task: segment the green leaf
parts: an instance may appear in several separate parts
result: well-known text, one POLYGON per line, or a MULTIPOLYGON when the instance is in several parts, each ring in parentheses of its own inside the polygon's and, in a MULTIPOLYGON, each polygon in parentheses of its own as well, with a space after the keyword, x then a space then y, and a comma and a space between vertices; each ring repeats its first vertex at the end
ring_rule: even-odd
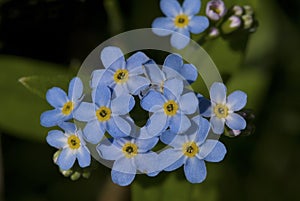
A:
MULTIPOLYGON (((1 113, 0 118, 0 127, 2 131, 20 138, 38 140, 43 140, 48 130, 40 126, 39 122, 40 122, 39 118, 41 113, 51 108, 46 101, 30 93, 19 81, 18 83, 19 78, 30 75, 39 75, 50 78, 59 75, 68 73, 66 69, 59 65, 12 56, 6 56, 0 55, 0 66, 2 67, 2 71, 0 75, 0 89, 2 94, 0 101, 0 109, 1 113)), ((36 89, 42 96, 42 91, 46 91, 44 87, 41 87, 44 89, 40 91, 36 89)))

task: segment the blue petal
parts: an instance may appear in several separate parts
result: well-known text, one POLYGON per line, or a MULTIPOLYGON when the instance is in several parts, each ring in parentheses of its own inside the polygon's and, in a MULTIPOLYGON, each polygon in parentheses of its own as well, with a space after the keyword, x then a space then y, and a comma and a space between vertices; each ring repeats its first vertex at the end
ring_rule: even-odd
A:
POLYGON ((116 171, 128 174, 135 174, 136 172, 136 167, 134 163, 134 158, 129 158, 125 157, 125 155, 122 156, 124 157, 121 157, 114 162, 112 169, 115 171, 116 171))
POLYGON ((154 152, 149 152, 145 153, 139 153, 134 159, 136 166, 137 170, 148 175, 155 176, 153 175, 157 174, 160 170, 161 172, 159 164, 158 154, 154 152))
MULTIPOLYGON (((167 130, 161 134, 160 139, 164 144, 170 144, 175 138, 177 134, 173 132, 169 129, 167 130)), ((180 146, 180 144, 178 145, 175 147, 180 146)))
POLYGON ((119 171, 112 170, 111 173, 112 180, 114 183, 119 185, 120 186, 129 186, 127 185, 131 184, 135 177, 135 174, 128 174, 121 172, 117 172, 119 171))
POLYGON ((41 125, 45 127, 50 127, 58 125, 60 123, 65 120, 71 119, 71 115, 67 116, 64 116, 61 111, 62 110, 56 109, 52 110, 46 111, 41 114, 40 121, 41 125))
POLYGON ((87 148, 86 146, 82 146, 78 151, 77 153, 77 157, 79 165, 79 166, 83 168, 89 166, 91 162, 91 157, 90 153, 87 148))
POLYGON ((186 158, 185 156, 181 156, 178 160, 163 170, 168 171, 173 171, 181 167, 185 162, 186 158))
POLYGON ((199 13, 201 5, 201 0, 185 0, 183 3, 182 9, 183 7, 183 13, 189 16, 195 15, 199 13))
MULTIPOLYGON (((223 143, 222 143, 218 141, 217 141, 212 150, 208 153, 204 159, 205 160, 211 162, 220 162, 224 157, 227 151, 226 152, 226 148, 223 143)), ((201 149, 206 149, 202 147, 206 146, 206 143, 201 146, 201 149)))
POLYGON ((199 117, 198 123, 199 127, 197 134, 197 136, 195 140, 198 144, 202 144, 207 138, 210 128, 210 124, 209 121, 200 116, 199 117))
POLYGON ((161 70, 153 60, 149 60, 148 62, 144 64, 145 71, 146 73, 146 78, 147 76, 150 80, 152 84, 156 84, 160 85, 165 79, 165 77, 162 71, 161 70))
POLYGON ((140 76, 136 76, 132 77, 127 81, 127 85, 128 89, 131 94, 135 95, 139 94, 140 91, 147 88, 150 84, 150 80, 144 77, 140 76))
POLYGON ((135 100, 134 100, 133 96, 132 96, 128 94, 124 94, 124 95, 119 96, 112 100, 111 103, 111 109, 113 114, 123 115, 128 114, 135 104, 135 100))
POLYGON ((182 57, 178 54, 171 54, 167 56, 164 62, 163 66, 165 66, 173 69, 178 72, 180 72, 181 67, 182 69, 183 62, 182 57))
MULTIPOLYGON (((111 87, 112 89, 115 84, 116 84, 113 78, 114 76, 115 71, 109 68, 105 70, 102 75, 100 79, 99 77, 100 81, 99 79, 98 84, 97 86, 101 84, 101 85, 105 85, 111 87)), ((93 96, 93 100, 94 98, 96 96, 93 96)))
POLYGON ((198 34, 201 33, 207 29, 209 25, 209 21, 207 17, 201 16, 194 16, 190 21, 188 27, 189 25, 189 28, 190 32, 194 34, 198 34))
POLYGON ((157 143, 159 139, 158 137, 152 137, 154 138, 144 139, 137 139, 135 140, 135 144, 138 146, 139 150, 139 152, 146 152, 152 149, 157 143))
POLYGON ((107 86, 103 85, 98 85, 95 95, 95 100, 93 100, 99 107, 104 106, 108 106, 111 100, 111 92, 109 88, 107 86))
POLYGON ((178 15, 178 14, 182 12, 182 10, 180 5, 177 0, 161 0, 160 3, 160 7, 162 11, 166 16, 170 17, 174 17, 178 15))
POLYGON ((58 126, 64 130, 66 134, 67 133, 72 133, 72 134, 76 132, 77 129, 75 124, 70 122, 63 122, 58 125, 58 126))
POLYGON ((152 24, 152 29, 153 33, 159 36, 166 36, 172 34, 175 29, 174 23, 173 20, 167 17, 159 17, 155 19, 152 24))
POLYGON ((96 106, 92 103, 82 102, 75 112, 74 113, 74 117, 76 120, 86 122, 96 119, 96 110, 97 110, 96 106))
POLYGON ((180 151, 182 150, 175 150, 171 148, 164 150, 161 152, 160 152, 158 157, 159 161, 159 169, 162 170, 163 170, 170 167, 171 166, 179 160, 180 160, 183 155, 184 154, 180 151))
POLYGON ((52 87, 54 88, 49 89, 46 94, 46 98, 50 105, 54 107, 55 108, 59 108, 65 106, 63 105, 69 101, 69 100, 66 93, 61 89, 57 87, 52 87))
POLYGON ((123 52, 122 52, 120 48, 112 46, 109 46, 104 48, 101 53, 101 60, 105 68, 107 68, 109 67, 120 58, 124 60, 123 52))
POLYGON ((195 81, 196 80, 198 76, 198 72, 195 66, 191 64, 184 64, 181 69, 179 73, 187 80, 187 82, 191 83, 195 81))
POLYGON ((183 84, 182 80, 176 78, 172 78, 174 79, 167 80, 164 85, 164 92, 165 98, 166 96, 168 100, 172 100, 179 101, 180 95, 182 94, 183 90, 183 84))
POLYGON ((189 129, 191 125, 191 121, 190 120, 186 115, 182 114, 175 114, 171 119, 170 124, 169 126, 171 131, 178 134, 183 133, 189 129))
POLYGON ((196 157, 192 157, 194 158, 189 158, 184 166, 184 172, 187 180, 192 183, 200 183, 205 180, 207 172, 206 173, 206 169, 205 162, 202 160, 200 160, 196 157))
POLYGON ((180 108, 183 113, 188 114, 192 114, 196 112, 198 107, 198 100, 196 96, 193 92, 189 92, 180 97, 179 101, 180 105, 180 108))
POLYGON ((229 109, 230 110, 234 111, 238 111, 242 109, 246 105, 247 101, 247 94, 241 91, 234 91, 234 92, 230 94, 227 98, 227 105, 229 109))
POLYGON ((211 103, 208 99, 204 97, 200 94, 197 94, 197 96, 199 103, 199 111, 202 116, 206 117, 210 117, 212 112, 211 109, 211 103))
MULTIPOLYGON (((187 141, 191 141, 196 137, 192 137, 196 135, 194 134, 174 134, 176 135, 171 142, 168 143, 169 146, 173 147, 178 150, 181 150, 184 143, 189 142, 187 141)), ((164 138, 166 138, 165 136, 164 138)), ((165 139, 164 141, 166 141, 165 139)))
POLYGON ((57 163, 62 170, 69 170, 73 165, 76 159, 76 155, 68 148, 64 148, 66 149, 63 149, 57 159, 57 163))
POLYGON ((140 102, 142 108, 147 111, 154 112, 158 110, 158 109, 162 109, 162 107, 166 100, 165 99, 161 93, 155 91, 151 91, 141 100, 141 104, 140 102), (155 107, 158 106, 160 107, 155 107))
POLYGON ((69 85, 68 94, 69 99, 75 102, 79 100, 81 97, 82 99, 83 91, 83 84, 80 78, 76 77, 72 79, 69 85))
POLYGON ((49 132, 47 138, 46 136, 46 140, 49 145, 58 149, 63 148, 67 143, 67 138, 62 131, 57 130, 53 130, 49 132))
POLYGON ((163 131, 168 127, 168 121, 167 116, 163 113, 165 112, 154 112, 150 117, 146 125, 147 129, 147 131, 151 134, 149 135, 155 136, 159 134, 163 131))
POLYGON ((109 139, 104 139, 106 140, 101 141, 97 148, 96 148, 101 158, 105 159, 106 160, 116 160, 121 157, 123 156, 123 154, 121 150, 121 147, 117 146, 116 144, 111 142, 109 139))
POLYGON ((210 89, 210 95, 211 101, 212 101, 218 104, 225 104, 226 102, 226 92, 227 90, 224 84, 219 82, 215 82, 215 84, 214 82, 210 89))
POLYGON ((99 70, 94 70, 92 73, 91 80, 90 84, 91 88, 96 88, 99 84, 103 83, 101 81, 104 71, 105 73, 105 69, 101 69, 99 70))
POLYGON ((130 71, 135 68, 140 67, 149 60, 149 57, 147 56, 142 52, 138 52, 134 54, 127 59, 127 63, 126 68, 130 71))
POLYGON ((215 116, 212 116, 210 120, 211 126, 212 129, 215 134, 222 134, 224 131, 224 127, 225 119, 222 119, 215 116))
POLYGON ((188 30, 189 29, 183 28, 182 29, 178 29, 178 31, 177 32, 173 32, 171 36, 171 45, 176 48, 180 50, 181 49, 182 49, 188 45, 190 41, 190 34, 188 30))
MULTIPOLYGON (((120 131, 124 134, 129 136, 131 133, 131 129, 132 131, 131 125, 123 118, 119 116, 113 116, 111 121, 109 121, 108 125, 110 130, 111 126, 111 122, 114 121, 115 124, 120 131)), ((115 135, 113 136, 117 136, 119 135, 115 135)))
POLYGON ((98 120, 95 120, 88 122, 83 130, 83 134, 86 140, 91 143, 93 144, 97 144, 102 138, 105 132, 105 126, 104 124, 97 121, 98 120))
POLYGON ((232 113, 228 115, 226 119, 226 124, 230 129, 237 130, 241 130, 245 129, 246 125, 246 123, 245 119, 238 114, 234 113, 232 113))

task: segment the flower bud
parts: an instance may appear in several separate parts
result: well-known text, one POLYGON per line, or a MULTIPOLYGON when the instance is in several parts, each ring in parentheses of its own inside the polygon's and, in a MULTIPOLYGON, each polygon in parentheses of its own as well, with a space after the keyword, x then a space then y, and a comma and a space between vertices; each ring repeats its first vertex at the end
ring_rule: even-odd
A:
POLYGON ((221 27, 223 33, 226 34, 232 33, 232 32, 236 30, 240 27, 242 22, 240 18, 237 16, 234 15, 230 17, 229 16, 228 20, 223 23, 221 27))
POLYGON ((221 19, 226 13, 226 8, 224 2, 221 0, 212 0, 208 2, 206 8, 206 14, 208 18, 214 21, 217 21, 221 19))
POLYGON ((70 177, 71 180, 74 181, 78 180, 81 176, 81 173, 77 171, 73 173, 70 177))
POLYGON ((219 36, 220 34, 220 33, 219 29, 215 27, 211 27, 209 31, 208 37, 211 39, 213 39, 219 36))
POLYGON ((243 8, 241 6, 235 5, 232 7, 233 14, 237 16, 242 16, 244 12, 243 8))

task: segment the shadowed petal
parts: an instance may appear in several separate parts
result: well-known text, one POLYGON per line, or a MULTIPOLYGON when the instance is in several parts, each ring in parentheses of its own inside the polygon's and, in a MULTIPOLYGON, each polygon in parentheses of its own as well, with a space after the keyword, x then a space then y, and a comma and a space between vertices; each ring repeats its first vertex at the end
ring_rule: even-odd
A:
POLYGON ((135 68, 140 67, 149 60, 149 57, 147 56, 142 52, 138 52, 134 54, 127 59, 127 64, 126 66, 129 71, 133 70, 135 68))
POLYGON ((175 150, 171 148, 164 150, 163 151, 159 153, 159 162, 160 170, 164 170, 167 169, 167 171, 171 171, 174 168, 178 167, 179 164, 178 163, 180 163, 181 162, 177 160, 180 160, 182 156, 183 158, 183 153, 179 150, 175 150), (169 167, 173 165, 174 163, 174 166, 173 167, 169 167), (177 164, 175 166, 174 162, 175 163, 177 164), (179 162, 177 163, 175 162, 179 162))
POLYGON ((135 177, 135 174, 128 174, 121 172, 113 170, 111 172, 112 181, 116 184, 117 184, 121 186, 129 186, 127 185, 131 184, 135 177))
POLYGON ((102 76, 105 71, 105 69, 101 69, 99 70, 95 70, 92 72, 92 76, 91 76, 92 78, 90 84, 91 88, 96 88, 101 82, 102 76))
MULTIPOLYGON (((208 153, 204 159, 205 160, 211 162, 220 162, 224 157, 227 151, 226 152, 226 148, 223 143, 222 143, 218 141, 217 141, 212 150, 208 153)), ((207 143, 204 143, 201 147, 200 151, 201 153, 201 149, 207 149, 203 147, 205 147, 207 143)), ((207 141, 211 141, 213 140, 209 140, 207 141)))
POLYGON ((127 85, 129 92, 133 94, 133 95, 137 95, 140 91, 144 89, 150 85, 150 80, 144 77, 140 76, 135 76, 131 78, 127 81, 127 85))
POLYGON ((64 116, 61 111, 60 109, 56 109, 52 110, 46 111, 41 114, 40 121, 41 125, 45 127, 50 127, 58 125, 60 123, 65 120, 71 119, 71 115, 67 116, 64 116))
POLYGON ((153 110, 154 106, 161 106, 159 107, 155 107, 155 109, 161 109, 164 103, 165 103, 165 99, 161 93, 154 91, 150 91, 141 101, 141 106, 144 110, 152 112, 154 112, 157 110, 153 110))
POLYGON ((173 69, 178 72, 180 72, 180 68, 182 67, 183 63, 182 57, 178 54, 171 54, 167 56, 164 62, 163 66, 165 66, 173 69))
POLYGON ((184 114, 176 114, 178 115, 174 115, 171 119, 170 124, 169 126, 171 131, 178 134, 183 133, 189 129, 191 125, 190 119, 184 114))

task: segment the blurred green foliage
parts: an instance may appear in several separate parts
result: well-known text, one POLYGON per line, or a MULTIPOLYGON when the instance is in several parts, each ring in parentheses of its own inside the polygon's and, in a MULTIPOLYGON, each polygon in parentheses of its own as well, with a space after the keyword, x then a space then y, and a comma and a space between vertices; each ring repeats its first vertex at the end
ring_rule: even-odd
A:
MULTIPOLYGON (((54 150, 47 145, 44 140, 48 130, 39 126, 39 115, 50 107, 42 97, 48 88, 56 86, 66 89, 67 84, 74 72, 69 67, 72 59, 83 60, 93 48, 113 34, 132 29, 150 27, 153 19, 162 15, 159 9, 159 1, 148 0, 144 1, 136 0, 74 1, 66 3, 58 0, 30 0, 26 1, 6 0, 0 2, 0 64, 1 68, 0 79, 1 98, 0 103, 0 124, 3 174, 0 178, 0 182, 4 178, 5 191, 1 198, 10 201, 27 201, 107 200, 107 192, 110 200, 119 199, 128 189, 114 186, 106 181, 110 176, 110 170, 102 166, 93 172, 89 180, 81 179, 75 182, 61 176, 56 166, 52 164, 51 158, 54 150), (19 82, 20 77, 23 83, 30 91, 19 82)), ((131 187, 131 200, 200 200, 211 201, 228 200, 232 201, 249 200, 275 201, 284 200, 300 200, 298 189, 300 163, 297 159, 300 153, 300 130, 298 125, 300 121, 299 109, 300 105, 299 64, 300 26, 299 4, 298 0, 267 0, 263 1, 253 0, 225 0, 227 7, 236 4, 242 5, 249 4, 254 8, 259 24, 257 32, 253 34, 239 37, 233 35, 209 41, 203 45, 220 70, 230 92, 237 89, 243 90, 249 94, 247 107, 255 110, 257 130, 253 136, 230 139, 222 136, 221 140, 226 144, 228 152, 224 162, 217 164, 208 164, 208 177, 202 184, 192 185, 185 180, 181 168, 174 173, 163 173, 156 177, 150 178, 143 175, 137 175, 137 180, 131 187)), ((203 14, 207 0, 203 0, 201 12, 203 14)), ((129 198, 125 195, 123 201, 129 198)))

